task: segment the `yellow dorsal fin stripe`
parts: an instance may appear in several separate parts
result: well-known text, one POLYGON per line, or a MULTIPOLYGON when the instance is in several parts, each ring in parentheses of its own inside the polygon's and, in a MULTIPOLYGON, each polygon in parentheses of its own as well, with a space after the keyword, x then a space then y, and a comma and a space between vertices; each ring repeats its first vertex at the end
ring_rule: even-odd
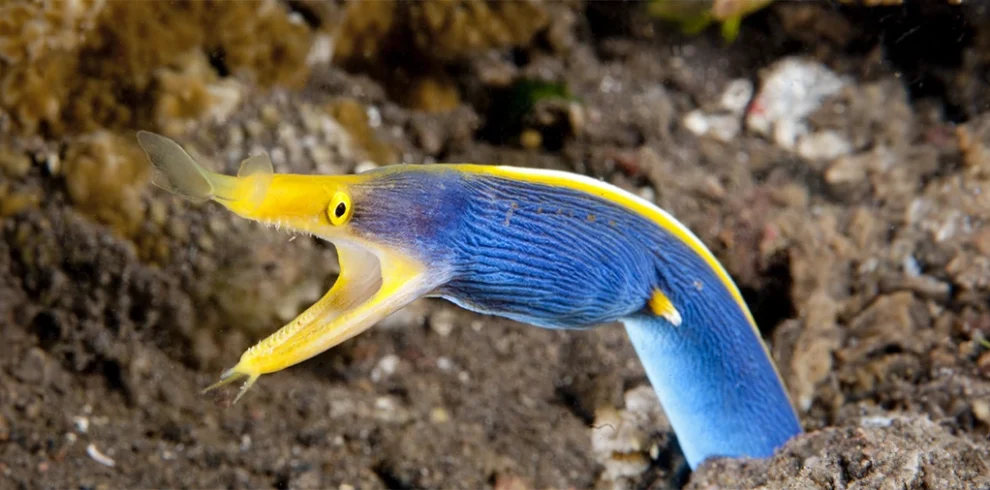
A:
POLYGON ((682 322, 682 316, 667 296, 657 288, 650 299, 648 304, 650 309, 654 314, 663 318, 675 326, 679 326, 682 322))

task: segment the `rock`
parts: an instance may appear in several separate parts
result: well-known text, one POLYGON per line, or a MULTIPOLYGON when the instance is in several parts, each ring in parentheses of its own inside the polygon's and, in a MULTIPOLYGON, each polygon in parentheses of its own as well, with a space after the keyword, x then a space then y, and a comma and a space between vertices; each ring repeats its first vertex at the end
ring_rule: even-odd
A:
POLYGON ((715 459, 703 463, 692 476, 685 490, 697 490, 721 488, 754 488, 773 489, 796 488, 831 488, 840 481, 843 488, 881 489, 912 488, 978 489, 990 486, 990 468, 986 462, 990 452, 985 445, 981 446, 963 436, 954 435, 941 426, 922 416, 911 416, 900 418, 885 418, 882 423, 871 422, 859 427, 854 426, 830 428, 800 436, 792 440, 772 458, 760 460, 715 459))
POLYGON ((17 365, 16 370, 13 374, 21 381, 28 384, 38 386, 42 385, 47 377, 48 365, 48 357, 46 353, 40 349, 34 348, 29 351, 22 361, 17 365))
POLYGON ((399 356, 394 355, 387 355, 380 360, 372 370, 370 376, 372 381, 377 383, 389 377, 394 374, 400 362, 399 356))
POLYGON ((289 484, 289 488, 302 490, 307 489, 317 489, 321 488, 321 475, 319 471, 309 470, 293 476, 289 484))
POLYGON ((838 157, 851 153, 853 149, 852 144, 835 131, 828 130, 810 134, 800 139, 798 143, 797 150, 798 154, 806 159, 815 160, 832 160, 838 157))
POLYGON ((660 453, 658 446, 665 442, 655 438, 656 433, 669 431, 669 424, 663 414, 653 389, 646 384, 633 389, 625 393, 625 409, 619 410, 612 407, 605 407, 598 409, 592 427, 591 438, 592 450, 598 462, 605 467, 599 483, 606 487, 617 488, 632 488, 641 475, 650 467, 650 460, 660 453))

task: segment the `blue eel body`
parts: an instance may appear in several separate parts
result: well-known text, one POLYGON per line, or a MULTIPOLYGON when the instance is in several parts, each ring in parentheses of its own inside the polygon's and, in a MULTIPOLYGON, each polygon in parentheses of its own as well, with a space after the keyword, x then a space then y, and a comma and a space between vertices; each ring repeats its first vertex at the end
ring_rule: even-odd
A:
POLYGON ((362 194, 373 195, 375 206, 355 206, 355 233, 380 241, 394 240, 405 245, 414 244, 426 263, 442 263, 452 271, 452 279, 433 294, 468 309, 548 328, 582 329, 617 321, 623 323, 692 469, 708 457, 766 457, 802 430, 776 369, 744 305, 736 299, 709 263, 679 237, 650 218, 591 192, 494 175, 424 167, 420 172, 407 167, 402 172, 381 169, 382 175, 356 188, 355 202, 360 203, 362 194), (661 291, 681 315, 677 326, 647 307, 654 292, 661 291))

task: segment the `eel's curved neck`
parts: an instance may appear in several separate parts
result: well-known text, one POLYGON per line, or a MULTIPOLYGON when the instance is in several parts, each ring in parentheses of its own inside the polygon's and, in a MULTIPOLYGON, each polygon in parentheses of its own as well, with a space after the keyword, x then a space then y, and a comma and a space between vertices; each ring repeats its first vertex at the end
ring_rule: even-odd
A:
POLYGON ((803 431, 783 386, 761 340, 738 311, 731 307, 719 308, 723 304, 700 302, 679 309, 683 320, 677 327, 660 317, 645 315, 627 318, 623 322, 633 345, 656 392, 690 466, 694 469, 709 457, 768 457, 788 440, 803 431))

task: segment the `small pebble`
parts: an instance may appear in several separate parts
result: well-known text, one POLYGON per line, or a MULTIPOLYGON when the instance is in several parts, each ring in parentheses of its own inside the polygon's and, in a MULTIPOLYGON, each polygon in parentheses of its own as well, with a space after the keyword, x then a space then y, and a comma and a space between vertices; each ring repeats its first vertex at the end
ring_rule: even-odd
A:
POLYGON ((450 371, 453 367, 453 362, 449 358, 445 357, 441 357, 437 359, 437 366, 440 370, 445 371, 450 371))
POLYGON ((331 160, 331 153, 330 149, 325 146, 321 145, 315 145, 308 147, 309 156, 314 162, 318 164, 325 163, 329 163, 331 160))
POLYGON ((704 113, 700 110, 694 110, 690 112, 683 118, 682 123, 686 129, 687 129, 696 136, 701 136, 706 134, 710 130, 710 125, 704 113))
POLYGON ((47 170, 50 175, 54 176, 58 175, 61 169, 61 163, 59 155, 56 153, 49 153, 44 157, 45 166, 47 170))
POLYGON ((280 120, 278 109, 272 104, 267 104, 263 106, 260 112, 262 119, 264 123, 270 126, 274 126, 278 124, 280 120))
POLYGON ((864 180, 867 175, 865 167, 865 162, 860 158, 845 157, 837 159, 824 173, 824 178, 827 183, 832 185, 853 184, 864 180))
POLYGON ((517 476, 500 474, 496 477, 493 489, 496 490, 530 490, 530 487, 525 480, 517 476))
POLYGON ((990 378, 990 351, 987 351, 981 354, 976 363, 977 367, 984 377, 990 378))
POLYGON ((572 134, 583 134, 587 119, 584 107, 580 104, 576 103, 572 103, 568 105, 568 118, 570 123, 572 134))
POLYGON ((330 63, 332 59, 334 50, 334 44, 333 37, 328 34, 319 34, 314 37, 309 51, 306 58, 306 64, 310 66, 322 64, 330 63))
POLYGON ((916 259, 912 255, 908 255, 903 258, 902 263, 902 268, 905 274, 910 277, 915 277, 921 275, 921 268, 916 259))
POLYGON ((871 428, 880 428, 887 427, 891 426, 894 420, 893 418, 884 416, 869 416, 861 419, 860 424, 862 427, 871 428))
POLYGON ((10 437, 11 427, 9 422, 6 417, 0 414, 0 442, 4 442, 8 441, 10 437))
POLYGON ((368 106, 366 110, 367 119, 368 119, 367 123, 370 128, 376 128, 380 126, 382 122, 381 114, 377 107, 372 106, 368 106))
POLYGON ((822 131, 802 136, 797 145, 797 151, 800 156, 810 160, 831 160, 852 153, 853 149, 852 143, 835 131, 822 131))
POLYGON ((398 421, 402 418, 395 400, 389 397, 380 397, 375 400, 374 406, 375 418, 385 421, 398 421))
POLYGON ((82 433, 87 433, 90 423, 88 417, 79 416, 75 416, 77 417, 73 417, 73 424, 77 432, 82 433))
POLYGON ((28 156, 22 153, 8 153, 4 151, 0 153, 0 169, 9 176, 15 178, 20 178, 25 176, 29 172, 32 162, 28 156))
POLYGON ((228 130, 227 136, 228 140, 227 142, 227 146, 241 146, 245 138, 244 129, 237 125, 232 125, 228 130))
POLYGON ((276 138, 280 144, 286 144, 299 141, 299 139, 296 128, 290 124, 283 124, 278 126, 276 133, 276 138))
POLYGON ((378 382, 387 378, 395 373, 400 361, 399 357, 395 355, 387 355, 381 359, 373 369, 370 375, 372 382, 378 382))
POLYGON ((315 133, 320 129, 321 123, 321 117, 311 105, 303 105, 300 109, 299 115, 300 114, 305 132, 311 134, 315 133))
POLYGON ((165 224, 168 218, 168 210, 166 205, 163 201, 155 200, 150 203, 148 214, 148 216, 152 223, 161 226, 165 224))
POLYGON ((256 120, 249 120, 244 123, 244 129, 248 136, 252 139, 257 139, 261 137, 265 130, 264 126, 260 121, 256 120))
POLYGON ((242 91, 241 84, 235 81, 229 79, 220 83, 212 84, 209 88, 212 102, 209 106, 209 110, 205 117, 221 123, 227 121, 240 104, 242 99, 242 91))
POLYGON ((289 487, 294 488, 307 489, 320 487, 320 472, 313 470, 305 471, 293 477, 290 483, 289 487))
POLYGON ((41 384, 46 377, 47 366, 46 355, 41 349, 33 348, 28 352, 23 361, 17 364, 14 374, 18 379, 28 384, 37 385, 41 384))
POLYGON ((720 104, 722 108, 734 114, 741 114, 745 110, 753 96, 754 92, 754 87, 752 82, 747 79, 736 79, 729 83, 723 93, 720 100, 720 104))
POLYGON ((270 153, 270 157, 272 162, 274 166, 278 167, 286 165, 288 160, 284 149, 280 147, 275 147, 270 153))
POLYGON ((432 409, 430 414, 430 418, 432 422, 437 424, 444 423, 448 422, 450 418, 448 413, 443 407, 437 407, 432 409))
POLYGON ((974 416, 985 424, 990 425, 990 401, 983 399, 977 399, 972 402, 972 408, 974 416))
POLYGON ((454 327, 456 314, 453 309, 443 308, 432 315, 430 319, 430 328, 441 337, 447 337, 451 334, 454 327))
POLYGON ((199 235, 196 241, 199 248, 206 252, 213 252, 215 248, 215 243, 212 238, 206 235, 199 235))

